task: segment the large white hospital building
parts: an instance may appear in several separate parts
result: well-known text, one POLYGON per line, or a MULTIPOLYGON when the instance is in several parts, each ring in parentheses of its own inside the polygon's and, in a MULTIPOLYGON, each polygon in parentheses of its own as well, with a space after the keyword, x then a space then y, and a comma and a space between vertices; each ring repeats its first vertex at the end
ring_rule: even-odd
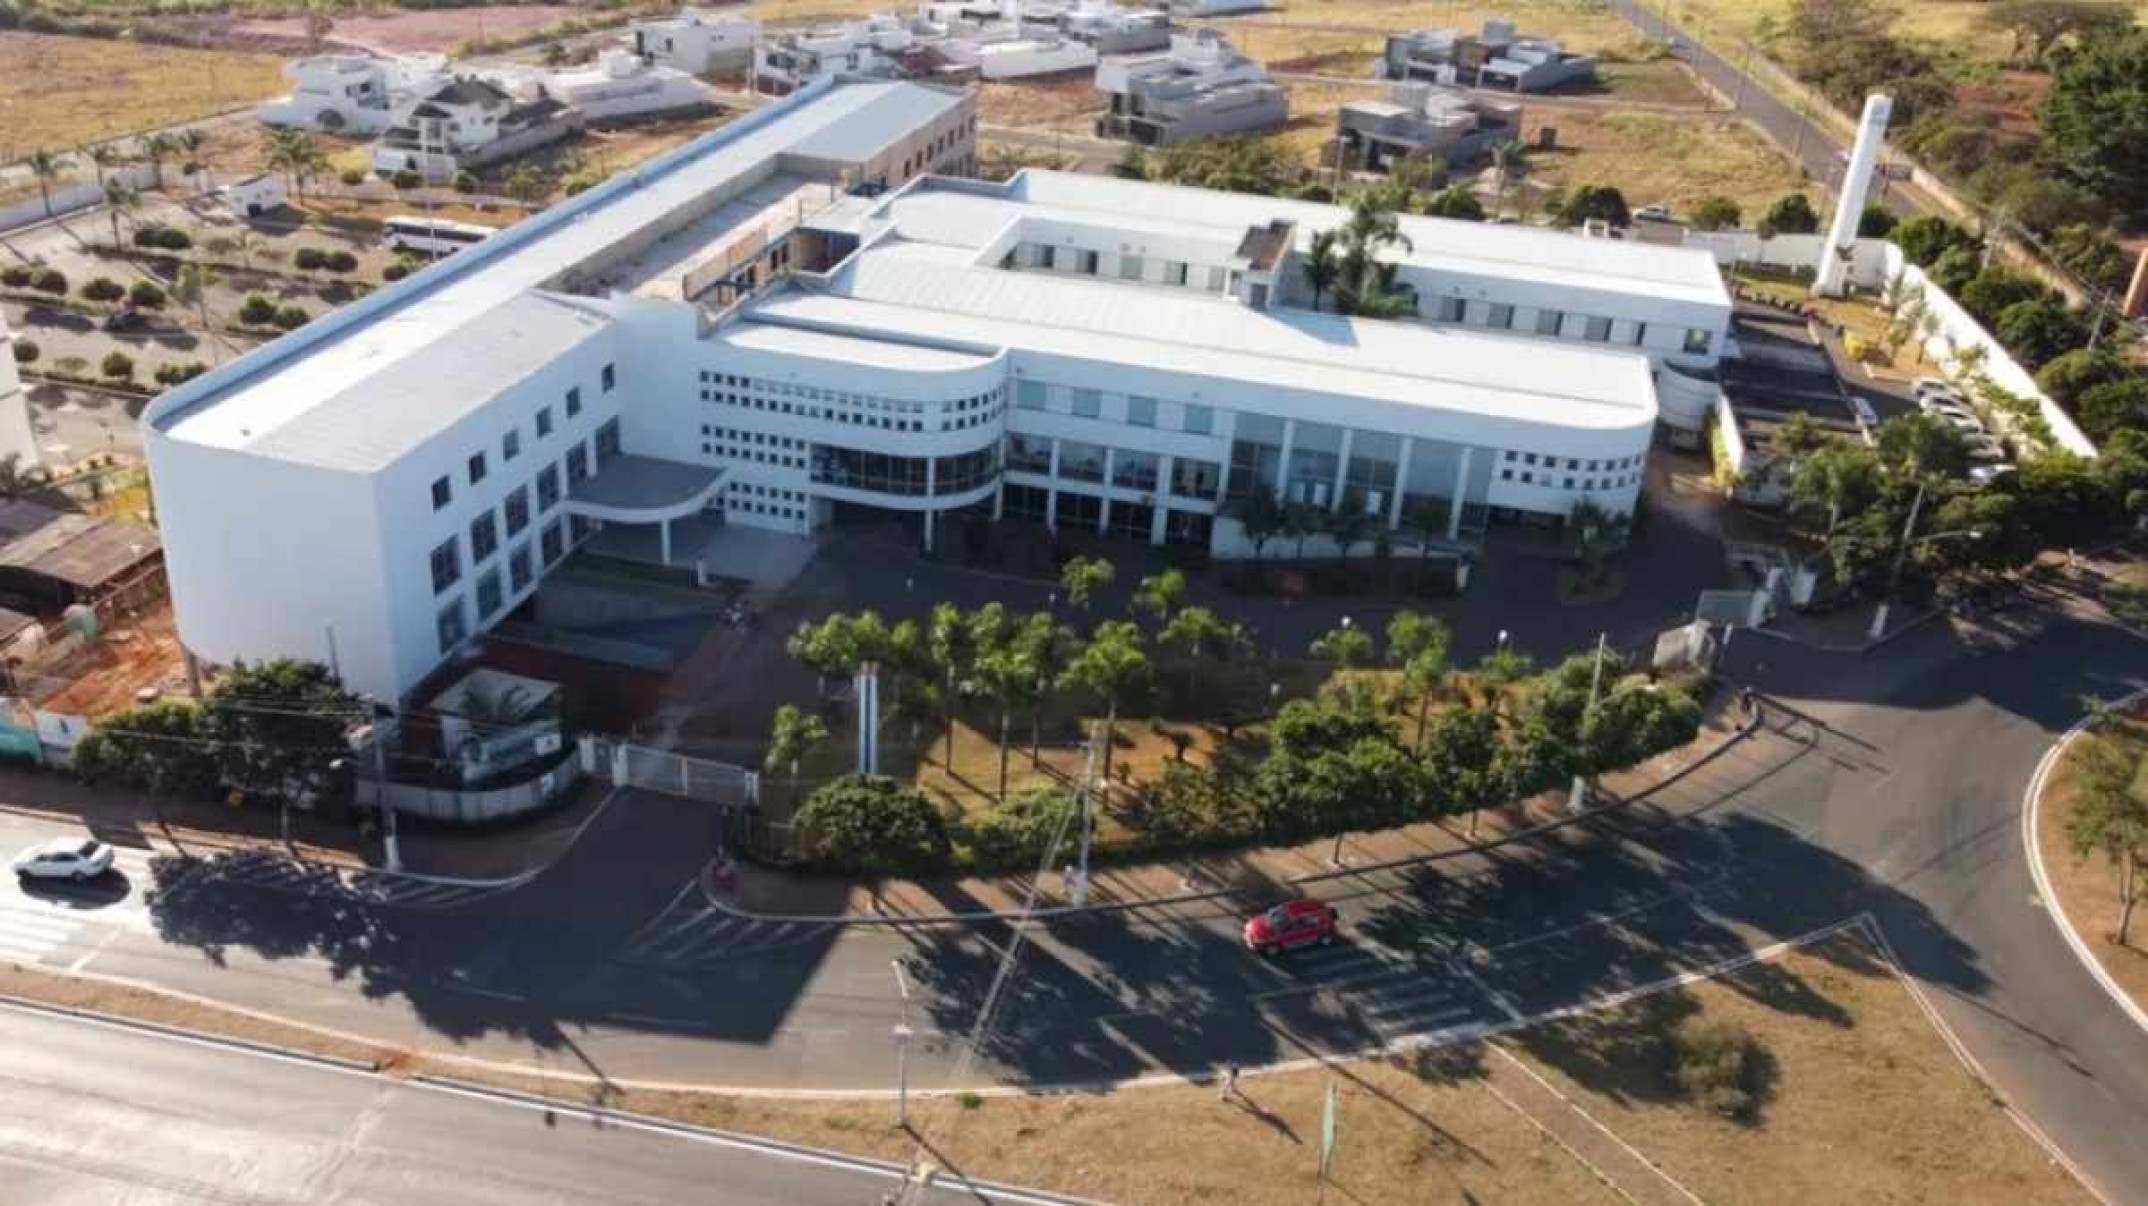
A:
POLYGON ((1698 426, 1732 307, 1708 253, 1523 228, 1406 217, 1397 280, 1418 297, 1415 320, 1358 320, 1315 311, 1301 262, 1311 237, 1347 215, 1324 205, 1032 170, 1003 185, 974 181, 976 107, 970 95, 917 83, 821 81, 163 395, 143 416, 181 637, 203 659, 334 656, 353 688, 398 701, 465 642, 523 605, 549 568, 592 538, 690 564, 722 523, 809 534, 854 514, 907 515, 927 543, 945 514, 962 510, 1244 555, 1230 501, 1261 489, 1307 505, 1361 507, 1392 528, 1422 499, 1443 500, 1457 548, 1504 520, 1566 516, 1582 498, 1619 511, 1633 506, 1657 425, 1698 426))

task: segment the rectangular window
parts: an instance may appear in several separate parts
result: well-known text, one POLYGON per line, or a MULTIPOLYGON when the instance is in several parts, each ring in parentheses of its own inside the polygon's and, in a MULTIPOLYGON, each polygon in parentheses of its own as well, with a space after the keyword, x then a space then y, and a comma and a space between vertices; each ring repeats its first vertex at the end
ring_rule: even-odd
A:
POLYGON ((1170 285, 1184 286, 1187 282, 1188 276, 1188 264, 1180 261, 1165 261, 1164 268, 1164 283, 1170 285))
POLYGON ((1129 396, 1127 400, 1127 422, 1131 425, 1146 427, 1155 427, 1156 404, 1155 399, 1149 397, 1129 396))
POLYGON ((442 476, 433 483, 431 489, 431 494, 433 509, 437 511, 449 505, 452 500, 452 487, 449 477, 442 476))
POLYGON ((1511 304, 1493 303, 1490 307, 1486 326, 1492 329, 1505 330, 1513 328, 1514 308, 1511 304))
POLYGON ((589 461, 587 447, 578 444, 569 450, 566 459, 567 482, 570 488, 589 478, 589 461))
POLYGON ((498 532, 493 513, 489 509, 471 521, 470 529, 471 557, 473 564, 482 562, 496 551, 498 544, 498 532))
POLYGON ((1225 268, 1218 266, 1209 269, 1208 282, 1208 291, 1220 293, 1226 291, 1228 284, 1228 276, 1225 268))
POLYGON ((572 387, 566 391, 564 401, 565 413, 570 420, 580 414, 582 406, 579 387, 572 387))
POLYGON ((517 486, 506 496, 504 508, 507 535, 511 538, 517 535, 527 527, 530 518, 529 497, 525 487, 517 486))
POLYGON ((1189 433, 1207 435, 1213 433, 1213 408, 1208 406, 1188 403, 1184 407, 1183 430, 1189 433))
POLYGON ((1121 255, 1119 265, 1119 275, 1121 279, 1138 281, 1142 279, 1144 266, 1143 258, 1138 255, 1121 255))
POLYGON ((609 392, 614 388, 616 381, 615 366, 608 363, 602 367, 600 378, 601 387, 604 392, 609 392))
POLYGON ((515 546, 510 552, 508 561, 512 590, 518 594, 528 588, 533 580, 533 575, 529 544, 525 542, 515 546))
POLYGON ((1439 322, 1458 323, 1463 322, 1466 312, 1466 300, 1459 298, 1439 298, 1436 317, 1439 322))
POLYGON ((1100 257, 1098 252, 1089 250, 1081 250, 1077 256, 1077 267, 1079 272, 1089 275, 1097 275, 1100 267, 1100 257))
POLYGON ((1062 440, 1059 446, 1059 476, 1071 480, 1100 483, 1104 480, 1104 470, 1107 451, 1103 446, 1076 441, 1062 440))
POLYGON ((1636 322, 1632 340, 1633 346, 1642 346, 1645 342, 1647 327, 1646 322, 1636 322))
POLYGON ((1221 477, 1221 467, 1213 462, 1184 458, 1174 458, 1172 465, 1171 493, 1183 497, 1212 501, 1217 495, 1221 477))
POLYGON ((1072 412, 1076 417, 1097 418, 1100 414, 1100 395, 1096 390, 1076 388, 1072 392, 1072 412))
POLYGON ((503 462, 512 462, 519 454, 520 449, 519 430, 511 430, 502 437, 502 452, 503 462))
POLYGON ((1683 343, 1683 351, 1688 354, 1700 355, 1708 353, 1712 346, 1712 335, 1709 331, 1698 329, 1687 329, 1683 343))
POLYGON ((486 475, 486 459, 483 453, 472 454, 468 459, 467 466, 470 484, 474 485, 482 481, 486 475))
POLYGON ((502 585, 499 570, 495 567, 484 571, 478 579, 475 600, 480 620, 489 616, 499 609, 503 601, 502 585))
POLYGON ((600 468, 621 453, 621 439, 619 419, 615 416, 600 426, 595 435, 596 464, 600 468))
POLYGON ((553 520, 544 529, 541 540, 544 564, 550 565, 560 559, 564 553, 564 526, 559 520, 553 520))
POLYGON ((1536 330, 1539 335, 1556 336, 1560 334, 1564 318, 1564 311, 1545 309, 1538 312, 1536 330))
POLYGON ((1047 408, 1048 388, 1044 383, 1030 380, 1024 380, 1017 383, 1017 406, 1022 409, 1035 410, 1043 410, 1047 408))
POLYGON ((552 433, 553 427, 552 413, 549 407, 540 407, 536 414, 536 430, 538 438, 546 438, 552 433))
POLYGON ((436 628, 440 652, 444 655, 451 653, 460 645, 467 635, 467 625, 461 598, 457 597, 438 613, 436 628))
POLYGON ((1609 340, 1612 321, 1609 317, 1591 316, 1586 319, 1584 338, 1590 341, 1602 342, 1609 340))
POLYGON ((436 594, 449 588, 459 581, 461 569, 457 540, 452 537, 432 550, 430 557, 431 580, 436 594))
POLYGON ((547 465, 540 472, 537 478, 538 509, 540 513, 549 512, 560 500, 561 495, 559 471, 557 466, 547 465))

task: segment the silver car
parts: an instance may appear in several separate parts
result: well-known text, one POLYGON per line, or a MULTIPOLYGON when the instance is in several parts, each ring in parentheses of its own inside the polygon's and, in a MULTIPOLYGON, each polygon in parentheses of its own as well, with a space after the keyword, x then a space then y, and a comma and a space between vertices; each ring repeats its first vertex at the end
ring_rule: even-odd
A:
POLYGON ((63 838, 49 841, 21 852, 13 861, 13 869, 19 879, 51 879, 86 880, 102 875, 112 867, 115 855, 113 848, 104 843, 84 838, 63 838))

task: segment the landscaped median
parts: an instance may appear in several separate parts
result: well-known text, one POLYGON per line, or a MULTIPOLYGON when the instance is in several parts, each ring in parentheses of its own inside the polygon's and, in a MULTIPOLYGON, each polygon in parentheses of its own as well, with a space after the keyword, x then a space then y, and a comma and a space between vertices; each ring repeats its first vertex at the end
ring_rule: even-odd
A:
POLYGON ((367 1065, 394 1077, 444 1079, 556 1100, 564 1106, 641 1115, 869 1155, 1108 1201, 1302 1203, 1317 1195, 1324 1105, 1333 1091, 1336 1142, 1326 1175, 1339 1199, 1367 1202, 1741 1202, 1824 1201, 2075 1203, 2093 1199, 1963 1063, 1881 946, 1854 925, 1715 969, 1719 977, 1666 982, 1481 1040, 1326 1063, 1311 1060, 1245 1074, 1233 1094, 1173 1077, 1099 1092, 913 1091, 906 1132, 885 1089, 851 1096, 707 1093, 594 1080, 567 1050, 549 1067, 515 1068, 403 1051, 124 985, 0 967, 0 994, 367 1065))
POLYGON ((2023 824, 2034 875, 2055 922, 2109 990, 2148 1028, 2148 938, 2134 915, 2141 892, 2141 861, 2148 856, 2148 701, 2137 696, 2117 704, 2095 703, 2087 719, 2053 746, 2031 783, 2023 824))

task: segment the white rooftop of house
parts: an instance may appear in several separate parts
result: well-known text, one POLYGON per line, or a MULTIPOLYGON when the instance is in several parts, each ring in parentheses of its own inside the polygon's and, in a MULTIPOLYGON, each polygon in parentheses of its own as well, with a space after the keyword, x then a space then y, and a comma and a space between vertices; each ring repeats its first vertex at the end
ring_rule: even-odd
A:
MULTIPOLYGON (((889 197, 882 210, 906 239, 983 247, 1012 220, 1033 219, 1080 227, 1109 228, 1235 247, 1247 228, 1279 219, 1294 222, 1301 252, 1317 231, 1342 225, 1349 212, 1341 206, 1027 168, 1010 182, 1004 196, 924 182, 889 197)), ((1405 262, 1432 270, 1535 282, 1556 287, 1642 294, 1729 308, 1730 300, 1712 255, 1704 250, 1645 245, 1533 227, 1469 222, 1405 215, 1399 221, 1412 246, 1396 255, 1405 262)))
MULTIPOLYGON (((748 307, 746 324, 772 332, 791 325, 859 340, 937 341, 963 350, 1011 348, 1347 399, 1365 399, 1462 413, 1536 434, 1548 420, 1578 428, 1626 428, 1653 420, 1657 402, 1648 361, 1642 355, 1404 322, 1366 320, 1286 308, 1262 312, 1223 296, 1166 287, 931 261, 897 246, 869 245, 849 259, 822 288, 781 290, 748 307)), ((711 338, 731 338, 736 327, 722 327, 711 338)), ((881 355, 914 355, 908 346, 881 355)))
POLYGON ((531 291, 594 257, 785 151, 825 157, 869 157, 930 117, 961 103, 961 94, 908 81, 841 82, 823 80, 626 173, 175 389, 151 405, 143 421, 169 438, 353 471, 375 470, 462 418, 518 379, 519 351, 496 365, 470 353, 486 340, 508 343, 513 335, 501 326, 523 316, 545 324, 577 321, 559 316, 598 308, 523 301, 531 291), (450 392, 422 380, 455 374, 462 388, 450 392))

